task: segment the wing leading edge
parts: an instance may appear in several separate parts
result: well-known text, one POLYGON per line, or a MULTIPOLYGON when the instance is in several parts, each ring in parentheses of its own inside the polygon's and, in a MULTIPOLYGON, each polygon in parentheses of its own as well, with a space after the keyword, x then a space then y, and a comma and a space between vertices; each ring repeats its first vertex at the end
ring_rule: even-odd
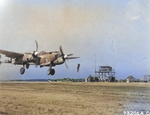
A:
POLYGON ((15 58, 21 57, 25 55, 21 53, 18 53, 4 50, 0 50, 0 53, 6 56, 6 57, 15 58))

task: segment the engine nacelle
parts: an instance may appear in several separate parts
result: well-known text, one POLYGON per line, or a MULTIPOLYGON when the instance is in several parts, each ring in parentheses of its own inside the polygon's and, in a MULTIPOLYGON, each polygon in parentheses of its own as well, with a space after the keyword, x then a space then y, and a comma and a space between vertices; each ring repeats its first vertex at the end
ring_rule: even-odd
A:
POLYGON ((33 54, 24 54, 23 58, 22 59, 23 62, 26 62, 34 60, 33 56, 31 55, 33 54))
POLYGON ((38 52, 34 51, 35 52, 29 52, 25 53, 22 59, 23 62, 29 62, 35 60, 36 56, 37 58, 38 52))
POLYGON ((7 58, 9 59, 5 60, 5 63, 12 63, 12 58, 7 58))
POLYGON ((54 65, 59 65, 64 63, 64 59, 63 61, 62 57, 60 57, 55 60, 53 62, 54 65))

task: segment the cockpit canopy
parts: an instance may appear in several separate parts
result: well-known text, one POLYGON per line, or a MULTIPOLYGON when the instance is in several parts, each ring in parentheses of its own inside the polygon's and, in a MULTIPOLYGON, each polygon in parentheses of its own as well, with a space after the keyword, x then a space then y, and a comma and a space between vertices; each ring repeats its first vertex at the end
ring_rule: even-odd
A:
POLYGON ((40 55, 49 54, 47 52, 43 51, 42 51, 37 54, 40 55))

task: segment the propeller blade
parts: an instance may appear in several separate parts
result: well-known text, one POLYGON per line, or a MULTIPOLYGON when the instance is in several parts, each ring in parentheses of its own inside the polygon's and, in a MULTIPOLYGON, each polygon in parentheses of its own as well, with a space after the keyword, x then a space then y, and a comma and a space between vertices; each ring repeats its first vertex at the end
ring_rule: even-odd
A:
POLYGON ((74 54, 69 54, 66 56, 72 56, 74 54))
POLYGON ((60 51, 62 55, 64 55, 61 45, 60 47, 60 51))
POLYGON ((67 63, 65 61, 65 64, 67 68, 68 69, 69 69, 67 63))
POLYGON ((68 57, 65 59, 75 59, 80 57, 68 57))
POLYGON ((61 46, 60 45, 60 50, 63 61, 65 61, 66 58, 64 54, 61 46))
POLYGON ((38 50, 38 43, 35 39, 36 47, 36 53, 38 50))
POLYGON ((34 59, 35 57, 36 59, 38 52, 37 53, 38 50, 38 43, 35 39, 36 47, 36 51, 33 51, 32 55, 34 59))
POLYGON ((36 66, 40 65, 40 62, 41 58, 37 57, 36 60, 35 65, 36 63, 36 66))

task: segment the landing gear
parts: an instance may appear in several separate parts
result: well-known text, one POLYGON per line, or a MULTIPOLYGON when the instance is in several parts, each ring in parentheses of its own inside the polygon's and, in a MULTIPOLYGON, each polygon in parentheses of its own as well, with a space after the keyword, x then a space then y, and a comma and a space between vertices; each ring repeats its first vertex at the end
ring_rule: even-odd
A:
POLYGON ((51 67, 49 70, 48 68, 47 75, 50 75, 51 71, 51 67))
POLYGON ((20 73, 21 75, 25 73, 25 68, 23 67, 21 68, 20 69, 20 73))
POLYGON ((48 68, 47 75, 54 75, 55 74, 55 70, 50 68, 49 70, 48 68))
POLYGON ((29 64, 23 64, 23 67, 20 68, 20 73, 22 76, 25 72, 25 67, 26 67, 27 70, 29 68, 29 64), (25 65, 26 65, 27 66, 25 66, 25 65))
POLYGON ((53 69, 51 69, 51 73, 49 74, 54 75, 55 74, 55 70, 53 69))
POLYGON ((26 64, 26 69, 30 68, 29 67, 29 64, 26 64))

